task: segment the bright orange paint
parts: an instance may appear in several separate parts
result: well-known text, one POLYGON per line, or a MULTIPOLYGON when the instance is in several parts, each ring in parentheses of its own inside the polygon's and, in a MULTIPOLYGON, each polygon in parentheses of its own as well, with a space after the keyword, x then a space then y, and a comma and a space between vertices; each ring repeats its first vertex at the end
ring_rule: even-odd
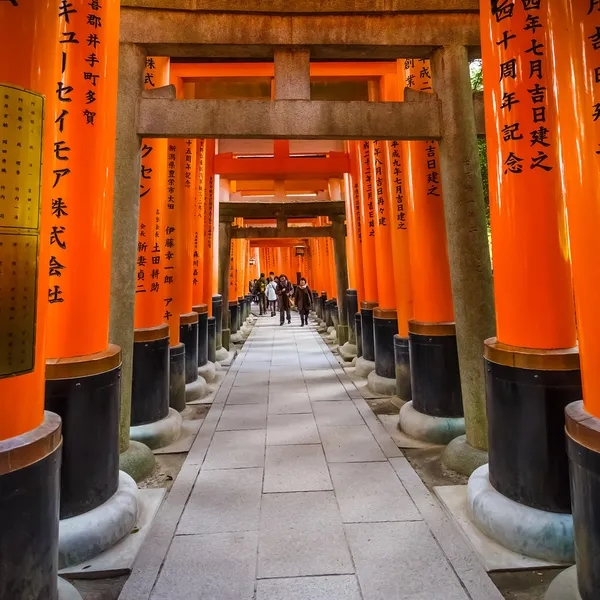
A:
POLYGON ((598 312, 598 301, 600 289, 600 238, 598 234, 600 223, 600 157, 597 152, 600 144, 600 120, 595 120, 595 111, 600 101, 600 87, 595 69, 600 66, 594 42, 600 22, 600 12, 597 5, 589 12, 590 3, 555 0, 548 4, 549 14, 547 24, 549 35, 549 45, 560 125, 558 132, 562 154, 564 179, 563 183, 566 194, 579 343, 585 411, 600 419, 600 316, 598 312))
MULTIPOLYGON (((142 144, 142 162, 140 184, 140 207, 138 229, 137 272, 136 296, 134 328, 148 328, 160 326, 163 322, 164 304, 164 296, 161 290, 165 273, 161 269, 164 235, 163 216, 166 209, 167 193, 167 151, 168 141, 164 139, 143 139, 142 144)), ((170 59, 166 57, 148 57, 146 61, 145 78, 145 89, 169 85, 169 67, 170 59)))
POLYGON ((54 111, 56 83, 60 72, 59 25, 57 5, 49 0, 32 0, 28 2, 21 2, 16 6, 9 2, 0 2, 0 81, 24 88, 45 95, 44 148, 42 179, 42 203, 40 233, 42 242, 39 254, 39 266, 37 288, 35 361, 33 372, 22 375, 0 379, 0 440, 23 434, 39 426, 44 417, 45 373, 45 350, 48 298, 48 275, 50 222, 53 176, 52 158, 54 149, 54 111))
POLYGON ((361 245, 363 261, 364 301, 378 302, 378 294, 375 241, 375 223, 376 203, 374 190, 372 182, 372 171, 370 145, 369 141, 350 142, 354 146, 361 183, 359 193, 360 197, 361 223, 361 245))
MULTIPOLYGON (((406 171, 408 224, 410 224, 409 242, 410 267, 413 297, 414 319, 421 322, 454 322, 454 315, 449 266, 438 147, 437 142, 420 141, 406 143, 404 161, 406 171)), ((429 61, 415 60, 406 60, 406 78, 407 88, 411 85, 420 91, 431 91, 431 83, 429 61)))
POLYGON ((203 303, 204 297, 204 275, 203 271, 205 267, 204 252, 204 226, 205 204, 204 182, 205 172, 205 140, 199 138, 196 142, 196 156, 197 184, 194 202, 193 227, 193 277, 192 282, 193 286, 192 297, 193 305, 196 306, 203 303))
POLYGON ((215 196, 218 192, 215 188, 214 166, 215 144, 215 140, 207 139, 205 143, 204 168, 204 241, 203 264, 203 290, 204 298, 203 302, 209 306, 212 315, 212 300, 214 281, 214 270, 213 268, 215 257, 217 253, 215 249, 215 226, 218 226, 218 219, 215 218, 215 196))
POLYGON ((375 141, 370 144, 373 184, 376 207, 375 212, 375 241, 377 278, 379 306, 383 309, 396 309, 396 293, 394 281, 395 275, 393 263, 393 257, 391 235, 392 226, 391 205, 388 184, 389 175, 385 158, 385 142, 375 141))
POLYGON ((119 2, 115 0, 104 1, 92 12, 88 0, 71 0, 72 6, 68 24, 62 16, 61 32, 75 31, 81 43, 63 44, 60 49, 65 52, 64 67, 58 80, 62 90, 56 107, 54 140, 57 149, 53 160, 56 179, 52 195, 53 200, 60 198, 66 207, 63 211, 53 211, 51 218, 51 254, 63 268, 50 276, 51 303, 48 309, 48 331, 46 355, 53 358, 87 355, 105 350, 108 345, 113 204, 118 52, 119 28, 119 2), (88 46, 88 36, 97 36, 92 43, 88 46), (90 25, 88 13, 95 18, 90 25), (84 79, 84 73, 90 73, 90 79, 84 79))
POLYGON ((355 142, 350 141, 345 144, 350 157, 350 172, 348 175, 348 194, 349 206, 347 203, 347 218, 350 218, 352 229, 352 240, 354 248, 354 265, 355 277, 354 282, 350 284, 356 289, 359 302, 364 298, 364 279, 363 264, 362 241, 361 206, 361 201, 360 197, 361 183, 360 166, 355 148, 355 142))
POLYGON ((535 11, 540 20, 535 33, 525 29, 530 12, 519 2, 515 2, 512 17, 492 16, 489 3, 482 3, 481 20, 487 143, 490 189, 490 200, 497 334, 498 340, 506 344, 534 348, 567 348, 576 345, 575 324, 566 215, 557 160, 552 150, 557 143, 558 126, 552 106, 552 82, 547 51, 546 18, 544 11, 535 11), (508 21, 514 36, 501 43, 508 21))

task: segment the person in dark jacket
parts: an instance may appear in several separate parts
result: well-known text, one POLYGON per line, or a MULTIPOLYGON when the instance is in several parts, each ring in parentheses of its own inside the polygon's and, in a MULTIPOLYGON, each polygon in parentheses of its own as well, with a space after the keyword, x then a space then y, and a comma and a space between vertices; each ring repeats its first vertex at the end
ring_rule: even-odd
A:
POLYGON ((288 324, 291 323, 290 300, 293 297, 294 291, 292 284, 287 278, 285 274, 280 274, 279 281, 276 292, 279 300, 280 318, 280 325, 284 325, 284 317, 287 317, 288 324))
POLYGON ((264 273, 260 273, 260 279, 256 282, 255 289, 255 293, 258 297, 259 309, 259 314, 262 315, 266 314, 267 308, 266 290, 267 282, 264 273))
POLYGON ((301 318, 301 327, 308 324, 308 316, 313 299, 311 290, 305 278, 301 278, 299 284, 296 288, 294 294, 294 300, 301 318))

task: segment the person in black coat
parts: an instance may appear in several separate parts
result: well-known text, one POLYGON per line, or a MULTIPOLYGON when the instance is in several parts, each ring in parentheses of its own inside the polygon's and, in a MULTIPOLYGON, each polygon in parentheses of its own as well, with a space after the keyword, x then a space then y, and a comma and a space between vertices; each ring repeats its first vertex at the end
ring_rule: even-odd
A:
POLYGON ((294 300, 301 318, 301 327, 308 323, 308 316, 313 299, 311 290, 307 283, 305 278, 301 278, 298 286, 296 287, 294 295, 294 300))
POLYGON ((292 284, 287 278, 285 274, 280 274, 279 281, 276 291, 279 300, 280 318, 280 325, 284 325, 284 317, 287 317, 287 322, 291 324, 290 301, 294 293, 294 290, 292 284))

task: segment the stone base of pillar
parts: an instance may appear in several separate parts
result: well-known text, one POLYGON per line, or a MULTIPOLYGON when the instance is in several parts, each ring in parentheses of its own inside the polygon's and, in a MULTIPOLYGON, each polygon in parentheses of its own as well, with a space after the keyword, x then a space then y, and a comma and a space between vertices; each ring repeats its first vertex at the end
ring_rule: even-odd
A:
POLYGON ((226 348, 222 347, 216 350, 216 362, 226 362, 230 357, 230 353, 226 348))
POLYGON ((60 520, 59 533, 59 569, 78 564, 90 559, 111 547, 132 531, 136 524, 138 515, 137 486, 134 480, 124 472, 119 472, 118 487, 115 493, 102 504, 85 513, 69 518, 60 520))
MULTIPOLYGON (((196 380, 190 383, 187 383, 185 387, 185 399, 186 403, 192 402, 200 399, 206 396, 209 392, 207 384, 203 377, 197 376, 196 380)), ((196 371, 197 374, 197 368, 196 371)))
POLYGON ((55 414, 46 411, 42 424, 36 428, 19 436, 0 441, 0 598, 20 600, 34 598, 57 600, 57 576, 56 559, 58 539, 58 504, 61 458, 61 419, 55 414))
POLYGON ((227 328, 227 330, 225 327, 222 331, 222 347, 229 351, 230 346, 231 342, 231 330, 227 328))
POLYGON ((572 566, 561 573, 553 580, 545 595, 545 600, 584 600, 581 595, 578 588, 577 570, 577 566, 572 566))
POLYGON ((370 372, 367 378, 367 386, 370 391, 374 393, 389 397, 394 395, 396 388, 396 380, 392 378, 384 377, 377 374, 376 370, 370 372))
POLYGON ((458 418, 452 417, 438 417, 425 414, 416 410, 413 405, 413 401, 409 401, 400 409, 399 418, 399 428, 407 435, 412 438, 431 443, 443 445, 447 444, 455 438, 465 433, 465 422, 463 417, 458 418))
POLYGON ((367 378, 370 373, 375 370, 375 362, 368 360, 363 356, 358 357, 355 365, 355 372, 359 377, 367 378))
POLYGON ((137 483, 152 473, 156 464, 156 458, 152 451, 146 445, 130 439, 129 448, 119 455, 119 469, 130 475, 137 483))
POLYGON ((239 331, 236 332, 231 334, 230 338, 230 342, 236 344, 242 343, 244 340, 244 338, 241 332, 239 331))
POLYGON ((326 330, 328 334, 332 334, 331 333, 336 330, 335 329, 333 325, 329 325, 326 330))
POLYGON ((468 443, 465 435, 461 435, 450 442, 445 449, 442 455, 442 462, 445 467, 458 473, 469 476, 478 468, 487 463, 489 459, 487 451, 475 448, 468 443))
POLYGON ((488 465, 483 465, 472 474, 468 484, 467 507, 473 523, 487 536, 509 549, 517 553, 559 564, 572 564, 575 559, 573 528, 573 517, 569 514, 544 511, 514 501, 497 491, 490 483, 488 465))
POLYGON ((396 388, 394 396, 397 398, 399 403, 398 408, 400 408, 407 402, 412 400, 412 396, 409 349, 409 339, 398 335, 394 335, 394 352, 395 372, 396 388))
POLYGON ((170 369, 169 392, 169 406, 180 412, 186 409, 186 395, 185 391, 186 383, 186 371, 185 346, 182 342, 170 348, 170 369))
POLYGON ((216 370, 215 363, 208 360, 206 364, 198 367, 198 375, 204 379, 208 383, 212 383, 216 378, 216 370))
POLYGON ((338 325, 337 328, 337 336, 339 345, 342 346, 348 342, 349 336, 349 329, 348 325, 338 325))
POLYGON ((335 327, 333 327, 328 333, 327 337, 329 341, 333 342, 337 341, 338 337, 335 327))
POLYGON ((349 341, 342 345, 338 347, 338 351, 343 360, 347 362, 352 362, 357 356, 357 347, 355 344, 351 344, 349 341))
POLYGON ((59 577, 58 580, 58 600, 82 600, 81 596, 74 586, 66 580, 59 577))
POLYGON ((167 446, 181 437, 182 425, 182 417, 180 413, 174 409, 170 408, 166 417, 158 421, 130 427, 130 439, 144 444, 151 449, 155 449, 167 446))

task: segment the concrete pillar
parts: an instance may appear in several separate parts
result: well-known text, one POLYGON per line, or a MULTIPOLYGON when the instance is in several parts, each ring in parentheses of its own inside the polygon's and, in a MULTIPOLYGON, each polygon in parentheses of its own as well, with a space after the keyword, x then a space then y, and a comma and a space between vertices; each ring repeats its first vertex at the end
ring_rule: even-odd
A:
POLYGON ((333 241, 336 277, 339 319, 338 338, 340 345, 344 345, 348 340, 348 327, 347 310, 346 291, 348 288, 348 269, 346 248, 345 229, 343 218, 339 217, 334 217, 332 221, 333 241))
POLYGON ((282 48, 275 50, 274 57, 274 73, 275 95, 275 100, 310 100, 310 51, 307 49, 298 49, 282 48))
POLYGON ((223 306, 222 317, 222 330, 223 348, 229 353, 230 332, 229 325, 229 280, 232 227, 233 219, 229 218, 223 218, 219 223, 219 239, 218 272, 218 287, 219 293, 222 297, 223 306))
POLYGON ((138 481, 153 469, 155 463, 154 454, 145 446, 137 442, 130 444, 131 393, 132 389, 134 337, 134 321, 136 286, 138 221, 140 200, 141 138, 137 134, 139 100, 144 86, 145 53, 142 48, 131 44, 121 44, 119 50, 119 77, 118 88, 113 221, 109 341, 121 348, 122 355, 121 378, 121 401, 119 439, 120 467, 138 481))
POLYGON ((461 437, 451 443, 445 453, 445 466, 468 474, 486 461, 487 441, 487 422, 485 402, 485 382, 482 356, 484 340, 495 335, 495 321, 491 267, 485 218, 485 211, 472 98, 467 48, 462 45, 438 48, 432 55, 433 86, 441 101, 443 138, 440 143, 441 170, 444 193, 444 204, 461 380, 465 419, 466 439, 461 437))

